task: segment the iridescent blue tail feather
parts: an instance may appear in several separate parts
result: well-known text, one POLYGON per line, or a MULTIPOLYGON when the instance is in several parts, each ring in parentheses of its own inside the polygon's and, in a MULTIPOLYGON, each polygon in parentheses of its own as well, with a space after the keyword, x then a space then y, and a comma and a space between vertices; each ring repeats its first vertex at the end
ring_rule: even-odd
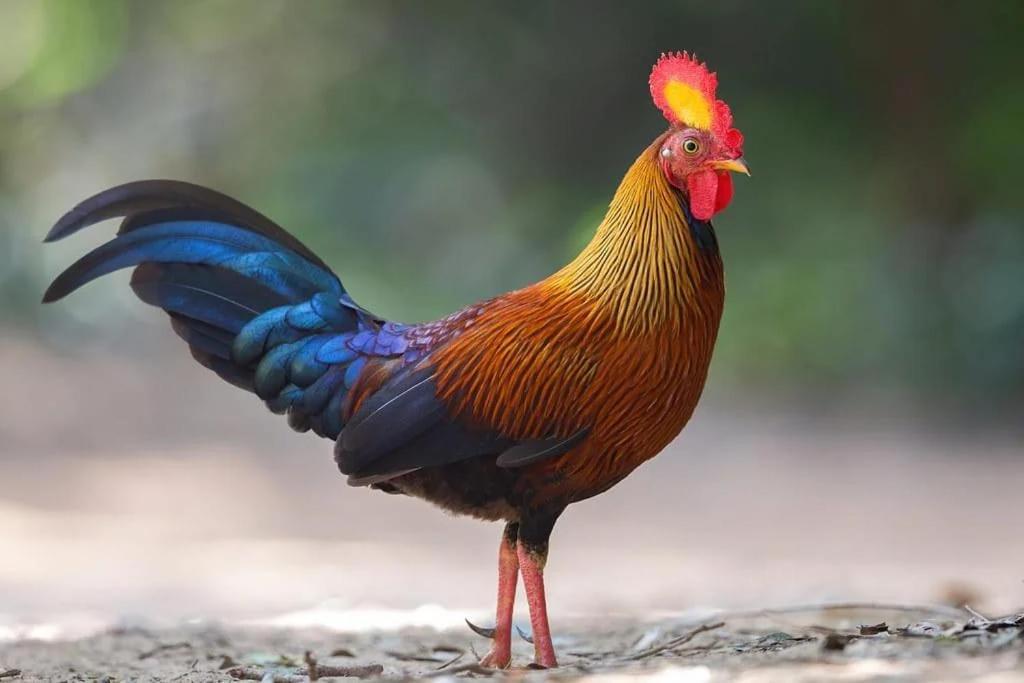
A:
POLYGON ((559 455, 586 436, 585 430, 569 438, 518 440, 452 412, 439 396, 430 353, 436 346, 437 324, 410 326, 383 320, 355 304, 336 275, 307 247, 265 217, 233 199, 198 186, 170 181, 143 181, 114 188, 86 200, 58 221, 46 241, 58 240, 105 219, 124 217, 116 237, 79 259, 55 279, 43 297, 46 302, 59 300, 98 277, 122 268, 134 268, 130 285, 139 299, 168 313, 174 332, 187 343, 193 358, 228 382, 259 396, 273 413, 286 414, 290 427, 334 439, 337 464, 354 485, 371 485, 421 468, 442 466, 483 455, 498 456, 498 467, 513 468, 559 455))
POLYGON ((294 429, 312 429, 333 439, 343 426, 341 406, 367 356, 349 345, 359 334, 378 330, 382 322, 353 303, 337 277, 311 250, 267 218, 227 196, 199 186, 173 181, 143 181, 112 188, 83 202, 59 220, 45 240, 57 241, 97 222, 116 217, 124 217, 116 237, 85 255, 56 278, 44 296, 44 303, 58 300, 104 274, 134 266, 131 285, 138 298, 169 313, 174 331, 189 345, 193 358, 231 383, 257 394, 274 412, 287 413, 294 429))

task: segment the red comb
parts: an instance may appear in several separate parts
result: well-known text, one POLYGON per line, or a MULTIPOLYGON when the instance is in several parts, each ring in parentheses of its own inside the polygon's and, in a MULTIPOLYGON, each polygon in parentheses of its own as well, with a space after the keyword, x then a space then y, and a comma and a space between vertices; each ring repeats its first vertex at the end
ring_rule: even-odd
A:
POLYGON ((742 135, 732 127, 732 116, 728 106, 722 101, 716 99, 717 75, 709 70, 705 64, 686 52, 662 54, 652 70, 649 81, 652 99, 671 125, 685 125, 709 130, 719 139, 733 147, 738 147, 742 142, 742 135), (685 96, 680 95, 680 91, 685 91, 685 96))

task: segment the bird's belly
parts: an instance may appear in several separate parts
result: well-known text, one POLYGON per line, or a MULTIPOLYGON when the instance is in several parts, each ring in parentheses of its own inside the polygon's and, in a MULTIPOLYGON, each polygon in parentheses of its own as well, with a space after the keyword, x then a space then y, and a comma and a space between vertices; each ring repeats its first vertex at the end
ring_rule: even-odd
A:
POLYGON ((488 521, 506 520, 515 521, 519 515, 514 486, 515 473, 495 466, 494 457, 480 457, 439 467, 420 469, 387 482, 398 492, 428 501, 452 513, 469 516, 488 521))

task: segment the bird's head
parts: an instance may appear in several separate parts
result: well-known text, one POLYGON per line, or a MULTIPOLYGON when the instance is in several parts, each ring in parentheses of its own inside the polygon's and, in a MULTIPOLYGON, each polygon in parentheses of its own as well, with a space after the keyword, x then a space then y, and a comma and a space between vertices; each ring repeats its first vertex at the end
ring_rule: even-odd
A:
POLYGON ((727 206, 733 195, 731 172, 750 174, 742 155, 743 136, 732 124, 732 116, 727 103, 716 99, 717 76, 693 56, 683 53, 663 54, 653 68, 650 78, 651 93, 655 103, 670 123, 670 129, 662 138, 658 153, 661 167, 669 182, 687 195, 691 212, 698 220, 707 220, 727 206))

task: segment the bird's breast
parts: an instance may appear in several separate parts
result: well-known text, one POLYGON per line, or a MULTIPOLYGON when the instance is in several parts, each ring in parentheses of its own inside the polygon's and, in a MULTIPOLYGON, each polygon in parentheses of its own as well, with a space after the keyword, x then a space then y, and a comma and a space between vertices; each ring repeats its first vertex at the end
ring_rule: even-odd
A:
POLYGON ((640 337, 617 339, 604 346, 593 381, 587 390, 588 421, 592 426, 590 435, 579 447, 555 460, 539 464, 528 478, 528 484, 545 488, 542 482, 549 482, 545 495, 579 500, 602 492, 626 476, 642 463, 656 455, 676 437, 690 419, 704 387, 718 326, 718 315, 702 320, 692 320, 690 325, 667 325, 640 337))

